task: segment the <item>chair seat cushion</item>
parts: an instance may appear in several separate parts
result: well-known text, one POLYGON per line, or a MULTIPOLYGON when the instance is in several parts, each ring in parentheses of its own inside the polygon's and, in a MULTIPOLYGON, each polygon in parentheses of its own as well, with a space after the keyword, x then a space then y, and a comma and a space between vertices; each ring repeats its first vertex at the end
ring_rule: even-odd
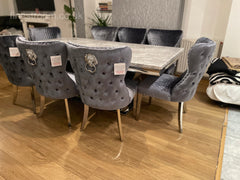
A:
POLYGON ((163 74, 159 77, 153 76, 149 76, 142 81, 139 85, 138 88, 138 92, 142 94, 150 96, 156 98, 171 101, 171 90, 172 88, 178 80, 178 77, 173 76, 168 74, 163 74))
POLYGON ((125 79, 125 82, 128 89, 130 101, 131 102, 135 95, 137 91, 137 82, 133 80, 125 79))

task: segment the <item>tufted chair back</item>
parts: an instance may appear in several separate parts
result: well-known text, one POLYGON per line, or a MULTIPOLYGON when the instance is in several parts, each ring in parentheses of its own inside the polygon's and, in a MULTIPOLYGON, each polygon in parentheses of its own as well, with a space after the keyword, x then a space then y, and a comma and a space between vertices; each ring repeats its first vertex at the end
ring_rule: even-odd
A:
POLYGON ((16 44, 16 38, 20 36, 0 36, 0 63, 2 66, 7 76, 9 81, 13 84, 17 86, 31 86, 33 85, 33 81, 31 77, 26 68, 26 65, 24 61, 21 57, 10 57, 10 55, 9 48, 14 47, 12 48, 17 47, 16 44))
POLYGON ((53 39, 60 38, 61 36, 61 32, 59 27, 44 27, 42 28, 31 28, 27 29, 29 30, 29 40, 34 41, 38 41, 42 40, 53 39))
POLYGON ((128 105, 131 101, 128 88, 126 86, 124 78, 125 78, 125 75, 114 75, 114 64, 119 63, 126 63, 126 73, 130 63, 132 54, 131 49, 127 47, 117 48, 93 48, 76 45, 68 43, 68 48, 69 58, 75 74, 77 84, 80 94, 83 103, 93 108, 104 110, 114 110, 122 108, 128 105), (86 60, 87 55, 91 56, 97 60, 96 71, 87 65, 86 60), (92 69, 92 72, 87 71, 92 69))
POLYGON ((150 29, 147 34, 147 44, 153 45, 166 46, 176 47, 180 47, 180 45, 182 38, 182 31, 180 30, 168 30, 154 29, 150 29))
POLYGON ((197 87, 205 72, 212 56, 216 46, 215 42, 207 38, 202 37, 204 38, 199 38, 196 42, 191 48, 188 54, 188 69, 180 78, 172 90, 172 95, 171 100, 173 101, 180 102, 184 102, 190 100, 195 94, 197 87))
POLYGON ((146 29, 138 28, 133 28, 121 27, 120 29, 119 27, 118 33, 117 40, 121 42, 131 43, 135 43, 139 44, 143 43, 145 39, 146 29))
POLYGON ((31 74, 35 84, 37 91, 43 96, 56 99, 62 99, 74 97, 78 94, 75 84, 71 78, 67 74, 65 70, 66 69, 67 55, 67 51, 66 44, 62 42, 54 41, 44 42, 40 42, 26 41, 24 37, 19 37, 16 42, 19 49, 21 53, 23 58, 27 65, 27 68, 31 74), (61 58, 62 66, 52 67, 51 62, 51 56, 60 56, 61 58))
POLYGON ((91 32, 93 36, 94 39, 101 40, 111 41, 115 41, 117 33, 117 29, 119 28, 115 27, 107 27, 93 26, 91 30, 91 32))

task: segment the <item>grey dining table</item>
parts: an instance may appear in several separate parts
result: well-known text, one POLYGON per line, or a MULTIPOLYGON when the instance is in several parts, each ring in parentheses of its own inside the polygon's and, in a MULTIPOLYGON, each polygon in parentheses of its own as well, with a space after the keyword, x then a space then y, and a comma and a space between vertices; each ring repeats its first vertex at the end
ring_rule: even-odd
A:
POLYGON ((131 67, 127 70, 130 71, 139 72, 143 74, 148 74, 158 76, 166 69, 178 60, 183 53, 183 48, 160 46, 147 45, 143 44, 126 43, 111 41, 106 41, 84 38, 60 38, 59 41, 68 42, 81 45, 83 46, 92 47, 120 47, 127 46, 131 48, 132 50, 132 58, 130 66, 131 67))

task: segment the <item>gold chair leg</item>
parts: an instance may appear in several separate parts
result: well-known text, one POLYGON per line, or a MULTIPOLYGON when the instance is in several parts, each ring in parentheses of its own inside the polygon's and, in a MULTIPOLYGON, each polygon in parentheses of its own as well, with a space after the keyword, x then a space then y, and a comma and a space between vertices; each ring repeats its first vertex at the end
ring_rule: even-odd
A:
POLYGON ((187 113, 187 105, 188 104, 184 103, 183 108, 183 113, 187 113))
POLYGON ((35 115, 36 113, 36 105, 35 94, 35 90, 33 85, 31 88, 31 96, 33 107, 33 111, 35 115))
POLYGON ((149 97, 149 105, 151 105, 152 101, 152 97, 149 97))
POLYGON ((13 103, 15 106, 16 102, 16 101, 18 93, 18 86, 14 85, 13 86, 13 103))
POLYGON ((138 120, 139 120, 140 112, 141 108, 142 94, 138 93, 137 98, 137 111, 135 119, 138 120))
POLYGON ((120 109, 117 110, 118 122, 118 127, 119 131, 120 141, 123 141, 123 137, 122 128, 121 118, 120 109))
POLYGON ((137 93, 134 97, 133 108, 133 116, 136 117, 136 113, 137 109, 136 106, 137 108, 137 93))
POLYGON ((45 105, 45 97, 40 95, 40 111, 38 115, 38 117, 41 117, 43 113, 45 105))
POLYGON ((89 106, 85 104, 84 105, 84 112, 83 121, 81 127, 81 131, 85 129, 85 125, 88 120, 89 106))
POLYGON ((178 121, 179 127, 179 131, 181 134, 183 129, 182 126, 183 114, 183 110, 184 102, 179 102, 178 111, 178 121))
POLYGON ((70 111, 69 110, 68 99, 64 99, 66 112, 68 124, 68 127, 71 127, 72 126, 71 122, 70 111))

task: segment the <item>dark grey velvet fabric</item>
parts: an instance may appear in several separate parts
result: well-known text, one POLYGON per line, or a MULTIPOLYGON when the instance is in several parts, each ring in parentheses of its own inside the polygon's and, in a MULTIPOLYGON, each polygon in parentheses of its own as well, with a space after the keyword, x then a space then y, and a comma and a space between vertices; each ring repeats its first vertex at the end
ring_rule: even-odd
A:
POLYGON ((147 33, 147 38, 146 43, 152 45, 165 46, 176 47, 180 47, 180 45, 182 38, 182 31, 180 30, 170 30, 154 29, 150 29, 147 33))
POLYGON ((93 38, 99 40, 114 41, 116 40, 117 33, 117 29, 119 28, 115 27, 107 27, 93 26, 91 30, 91 32, 93 36, 93 38))
POLYGON ((174 76, 167 74, 162 74, 160 78, 155 76, 149 76, 143 80, 140 84, 138 88, 138 91, 143 94, 145 94, 149 96, 165 100, 171 101, 171 90, 174 85, 175 85, 174 83, 178 78, 174 76))
POLYGON ((17 47, 16 44, 16 38, 20 36, 0 36, 0 63, 2 66, 7 76, 9 81, 13 84, 19 86, 33 86, 34 84, 32 79, 28 71, 27 72, 25 61, 20 57, 10 57, 9 48, 12 47, 17 47))
MULTIPOLYGON (((171 30, 153 29, 149 29, 147 33, 146 40, 146 44, 162 46, 179 47, 182 39, 182 31, 180 30, 171 30)), ((164 73, 168 74, 172 74, 173 75, 175 73, 177 65, 177 63, 175 63, 167 69, 164 73)))
POLYGON ((27 64, 26 69, 30 72, 35 84, 37 91, 42 95, 46 97, 57 99, 61 99, 70 98, 78 95, 79 94, 77 90, 76 86, 72 79, 67 75, 66 71, 67 55, 67 51, 66 44, 62 42, 55 41, 49 42, 40 42, 26 41, 24 37, 19 37, 16 42, 19 49, 26 64, 27 64), (28 63, 29 59, 27 54, 26 49, 32 50, 37 56, 36 65, 32 65, 28 63), (62 66, 52 67, 50 57, 53 56, 61 56, 62 66))
POLYGON ((38 41, 42 40, 53 39, 60 38, 61 36, 61 32, 59 27, 44 27, 42 28, 31 28, 27 29, 29 30, 29 40, 34 41, 38 41))
POLYGON ((92 48, 71 44, 69 42, 68 47, 69 58, 74 71, 79 92, 83 103, 93 108, 104 110, 115 110, 120 109, 127 106, 132 100, 136 92, 136 83, 135 85, 132 80, 125 83, 125 75, 114 75, 114 63, 126 63, 126 71, 128 69, 132 55, 131 49, 127 47, 119 48, 92 48), (96 66, 96 72, 92 73, 86 70, 85 65, 86 67, 85 57, 88 53, 95 56, 98 62, 96 66))
POLYGON ((138 28, 134 28, 120 27, 118 31, 117 40, 117 41, 129 43, 135 43, 140 44, 144 42, 145 40, 146 29, 138 28))
POLYGON ((157 98, 177 102, 183 102, 188 101, 194 97, 195 93, 198 85, 204 74, 212 56, 216 46, 216 43, 209 39, 204 37, 197 40, 196 42, 191 48, 188 54, 188 70, 184 73, 178 78, 174 76, 164 74, 158 78, 149 76, 140 83, 138 89, 139 93, 151 96, 157 98))

